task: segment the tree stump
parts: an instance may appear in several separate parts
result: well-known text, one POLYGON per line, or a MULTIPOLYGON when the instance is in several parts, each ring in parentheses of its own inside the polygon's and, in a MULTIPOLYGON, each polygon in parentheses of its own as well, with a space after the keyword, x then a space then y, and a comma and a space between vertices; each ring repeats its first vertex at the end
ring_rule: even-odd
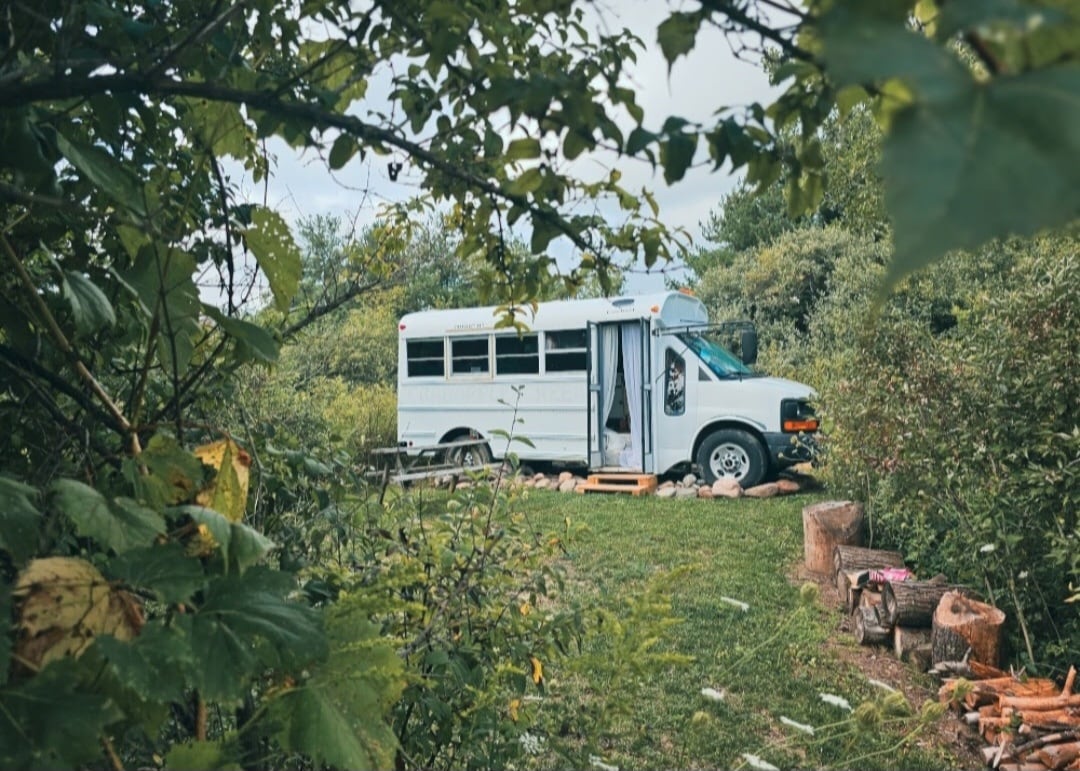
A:
POLYGON ((887 619, 893 626, 919 627, 928 628, 932 626, 934 612, 942 596, 947 592, 956 588, 934 581, 906 581, 894 583, 886 583, 883 589, 883 603, 887 619))
POLYGON ((914 650, 922 648, 931 645, 931 628, 917 628, 894 625, 892 630, 893 648, 896 658, 904 662, 912 661, 914 650))
POLYGON ((943 595, 933 615, 932 634, 933 662, 937 664, 944 661, 960 661, 971 648, 970 660, 996 667, 1000 660, 1003 626, 1006 616, 1000 609, 967 597, 956 591, 949 591, 943 595))
POLYGON ((879 614, 879 606, 864 606, 857 609, 855 615, 855 637, 857 642, 863 645, 885 644, 891 633, 889 626, 883 622, 879 614))
POLYGON ((832 556, 836 545, 852 545, 861 546, 865 539, 865 529, 864 508, 861 503, 849 501, 826 501, 804 507, 803 512, 805 562, 808 570, 821 574, 830 574, 832 570, 832 556))

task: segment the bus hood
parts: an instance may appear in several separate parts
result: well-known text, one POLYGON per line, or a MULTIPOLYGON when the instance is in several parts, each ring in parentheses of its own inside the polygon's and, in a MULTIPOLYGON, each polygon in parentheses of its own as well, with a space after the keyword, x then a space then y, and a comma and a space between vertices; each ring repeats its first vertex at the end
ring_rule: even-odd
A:
POLYGON ((802 383, 778 377, 747 378, 744 382, 750 387, 759 391, 762 395, 769 394, 775 395, 777 399, 789 398, 800 399, 812 399, 817 397, 816 390, 802 383))

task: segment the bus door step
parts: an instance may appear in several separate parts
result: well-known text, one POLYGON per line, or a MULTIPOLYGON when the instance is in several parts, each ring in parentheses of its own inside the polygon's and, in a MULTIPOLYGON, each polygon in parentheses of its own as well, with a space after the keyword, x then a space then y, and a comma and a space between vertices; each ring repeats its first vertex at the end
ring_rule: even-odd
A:
POLYGON ((598 474, 590 474, 585 482, 577 486, 576 491, 583 494, 591 492, 628 493, 635 496, 646 495, 655 492, 657 485, 657 476, 653 474, 627 473, 600 473, 598 474))

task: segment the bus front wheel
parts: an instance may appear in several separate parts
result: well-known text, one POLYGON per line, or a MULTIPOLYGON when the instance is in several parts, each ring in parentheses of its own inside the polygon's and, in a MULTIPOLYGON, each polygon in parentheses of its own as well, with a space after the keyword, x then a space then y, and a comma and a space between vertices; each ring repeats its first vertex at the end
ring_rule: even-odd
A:
POLYGON ((702 443, 697 453, 696 460, 705 482, 711 484, 721 478, 735 478, 743 488, 752 487, 760 483, 765 477, 767 470, 767 455, 761 443, 751 434, 741 429, 720 429, 709 435, 702 443))

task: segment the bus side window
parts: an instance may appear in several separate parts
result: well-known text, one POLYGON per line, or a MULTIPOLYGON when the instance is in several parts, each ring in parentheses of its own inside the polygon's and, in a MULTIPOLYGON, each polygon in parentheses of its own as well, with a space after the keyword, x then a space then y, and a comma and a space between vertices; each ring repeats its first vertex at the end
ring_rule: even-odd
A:
POLYGON ((666 415, 682 415, 685 411, 685 390, 686 386, 685 369, 685 360, 669 348, 666 353, 664 410, 666 415))
POLYGON ((472 338, 451 338, 451 373, 456 374, 481 374, 489 372, 489 339, 485 337, 476 337, 472 338))
POLYGON ((409 377, 423 377, 434 376, 441 377, 445 375, 444 346, 443 338, 437 339, 426 339, 408 340, 406 344, 407 372, 409 377))
POLYGON ((586 329, 573 330, 550 331, 545 333, 545 372, 563 372, 584 371, 586 367, 586 329))

